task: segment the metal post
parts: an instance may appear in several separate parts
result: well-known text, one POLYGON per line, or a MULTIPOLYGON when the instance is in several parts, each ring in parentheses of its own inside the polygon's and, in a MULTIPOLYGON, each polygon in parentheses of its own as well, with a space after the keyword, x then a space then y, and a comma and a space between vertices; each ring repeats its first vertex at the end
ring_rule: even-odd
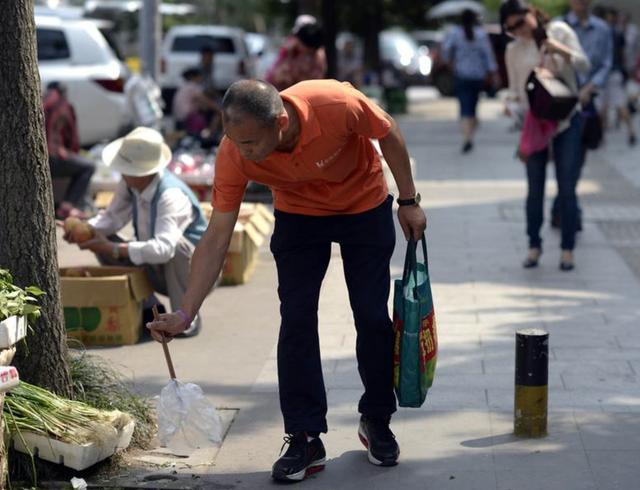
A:
POLYGON ((156 80, 158 78, 161 36, 161 19, 159 11, 159 6, 160 0, 144 0, 140 11, 139 18, 140 55, 142 72, 156 80))
POLYGON ((548 376, 548 344, 549 334, 545 330, 532 328, 516 331, 516 350, 514 424, 514 434, 519 437, 543 437, 547 435, 548 376))

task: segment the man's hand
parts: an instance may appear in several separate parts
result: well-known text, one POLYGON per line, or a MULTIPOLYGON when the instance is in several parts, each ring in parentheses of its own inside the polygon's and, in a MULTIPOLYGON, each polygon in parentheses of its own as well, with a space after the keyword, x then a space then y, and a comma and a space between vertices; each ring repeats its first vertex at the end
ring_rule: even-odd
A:
POLYGON ((398 211, 398 219, 407 241, 410 237, 417 241, 421 239, 426 228, 427 222, 426 216, 422 208, 417 205, 411 205, 407 206, 399 206, 398 211))
POLYGON ((106 256, 111 256, 113 253, 113 248, 116 243, 109 240, 103 235, 97 233, 94 238, 78 243, 79 248, 83 250, 90 250, 96 254, 106 256))
POLYGON ((175 313, 170 313, 160 314, 157 320, 147 323, 146 326, 150 331, 151 336, 158 342, 162 342, 164 338, 167 342, 171 341, 174 336, 183 332, 188 328, 184 316, 174 312, 175 313))
POLYGON ((587 105, 591 102, 593 96, 594 90, 594 88, 592 84, 588 84, 582 88, 579 92, 579 98, 580 102, 583 107, 587 105))

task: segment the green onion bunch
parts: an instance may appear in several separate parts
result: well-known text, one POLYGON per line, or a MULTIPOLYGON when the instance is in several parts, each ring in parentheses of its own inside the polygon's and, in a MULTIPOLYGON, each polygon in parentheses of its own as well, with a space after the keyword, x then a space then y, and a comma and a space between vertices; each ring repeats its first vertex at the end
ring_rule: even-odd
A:
POLYGON ((99 443, 113 439, 114 431, 122 428, 131 421, 131 417, 123 412, 99 410, 81 402, 64 399, 44 389, 24 382, 22 382, 6 394, 3 412, 8 430, 11 435, 19 435, 23 432, 30 432, 56 439, 63 442, 76 444, 99 443))

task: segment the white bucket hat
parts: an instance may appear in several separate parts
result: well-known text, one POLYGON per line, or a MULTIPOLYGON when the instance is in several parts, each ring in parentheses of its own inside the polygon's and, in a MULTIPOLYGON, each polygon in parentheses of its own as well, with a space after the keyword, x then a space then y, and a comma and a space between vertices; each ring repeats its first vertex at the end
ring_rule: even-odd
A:
POLYGON ((144 127, 138 127, 125 136, 110 143, 103 149, 102 160, 107 166, 116 171, 129 176, 147 176, 156 173, 168 165, 171 160, 172 154, 170 149, 159 132, 153 129, 144 127))

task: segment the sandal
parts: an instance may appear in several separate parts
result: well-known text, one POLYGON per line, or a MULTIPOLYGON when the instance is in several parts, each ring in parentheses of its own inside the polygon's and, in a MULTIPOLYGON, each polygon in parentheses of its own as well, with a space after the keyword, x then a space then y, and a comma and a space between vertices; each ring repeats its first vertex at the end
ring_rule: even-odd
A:
POLYGON ((539 260, 542 254, 542 248, 530 248, 528 255, 522 264, 524 268, 536 268, 539 264, 539 260))

